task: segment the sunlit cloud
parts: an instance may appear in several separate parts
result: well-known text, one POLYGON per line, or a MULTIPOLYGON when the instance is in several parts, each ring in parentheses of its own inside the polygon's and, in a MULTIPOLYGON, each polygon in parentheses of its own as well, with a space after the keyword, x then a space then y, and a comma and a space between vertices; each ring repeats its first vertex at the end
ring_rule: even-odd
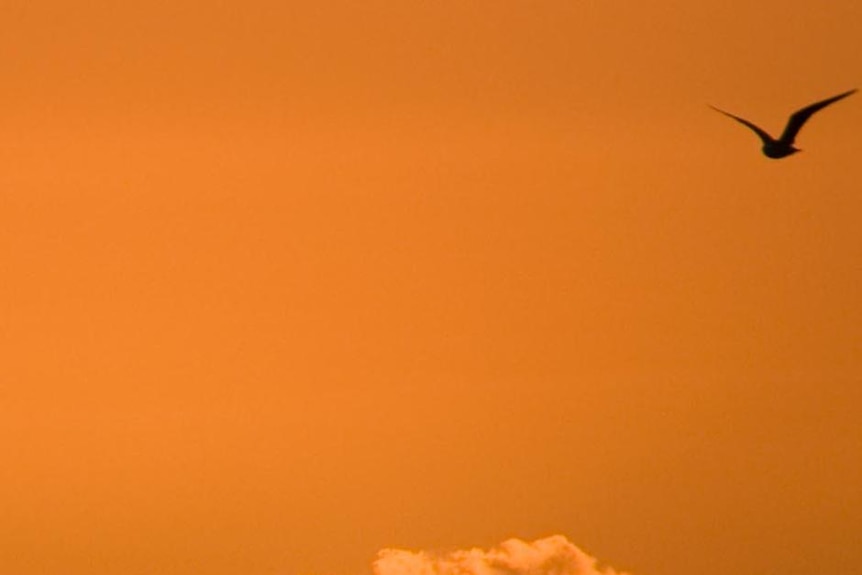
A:
POLYGON ((382 549, 372 567, 374 575, 625 575, 610 568, 598 568, 596 559, 581 550, 560 534, 530 542, 517 539, 510 539, 493 548, 486 550, 477 548, 441 553, 395 549, 382 549))

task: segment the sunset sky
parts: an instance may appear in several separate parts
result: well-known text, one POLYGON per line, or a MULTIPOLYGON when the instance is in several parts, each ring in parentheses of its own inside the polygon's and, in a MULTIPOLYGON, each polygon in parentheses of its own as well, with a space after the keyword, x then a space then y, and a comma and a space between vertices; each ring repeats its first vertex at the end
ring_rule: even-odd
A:
POLYGON ((804 152, 778 162, 764 158, 755 134, 707 107, 711 103, 780 134, 789 112, 862 84, 862 1, 835 1, 327 0, 93 0, 89 2, 8 0, 0 12, 0 272, 0 573, 14 575, 410 575, 379 567, 379 550, 491 549, 510 538, 548 541, 578 558, 558 534, 603 564, 636 575, 798 575, 859 572, 862 553, 862 97, 858 93, 817 114, 797 140, 804 152))

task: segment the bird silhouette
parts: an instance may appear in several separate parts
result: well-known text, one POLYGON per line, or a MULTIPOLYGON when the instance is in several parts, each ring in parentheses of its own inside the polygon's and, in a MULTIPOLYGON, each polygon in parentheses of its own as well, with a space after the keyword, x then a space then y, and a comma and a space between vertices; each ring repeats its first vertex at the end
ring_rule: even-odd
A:
POLYGON ((794 141, 798 133, 808 119, 815 113, 825 107, 858 91, 854 89, 835 96, 828 98, 805 107, 795 112, 791 115, 783 132, 779 138, 775 139, 764 130, 749 121, 710 105, 710 107, 746 126, 757 134, 763 142, 762 153, 769 158, 776 159, 784 158, 801 150, 794 147, 794 141))

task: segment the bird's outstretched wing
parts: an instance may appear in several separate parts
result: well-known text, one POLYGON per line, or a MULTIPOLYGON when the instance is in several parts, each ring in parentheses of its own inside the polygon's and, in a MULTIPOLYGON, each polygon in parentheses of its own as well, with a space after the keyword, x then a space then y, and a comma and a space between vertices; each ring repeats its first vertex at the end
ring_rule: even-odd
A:
POLYGON ((789 145, 793 144, 796 136, 806 121, 815 113, 825 107, 858 91, 854 89, 821 101, 817 102, 799 110, 792 114, 779 140, 781 142, 789 145))
POLYGON ((744 125, 756 133, 765 145, 775 140, 764 130, 752 123, 742 118, 710 105, 711 108, 731 118, 744 125))

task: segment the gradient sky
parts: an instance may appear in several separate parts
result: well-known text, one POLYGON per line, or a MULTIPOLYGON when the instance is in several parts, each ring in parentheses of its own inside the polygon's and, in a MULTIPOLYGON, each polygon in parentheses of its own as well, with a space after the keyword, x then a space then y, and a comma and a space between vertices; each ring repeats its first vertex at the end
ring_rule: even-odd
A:
POLYGON ((753 575, 859 571, 862 524, 862 95, 853 96, 818 114, 799 136, 802 154, 777 162, 762 157, 755 135, 706 106, 713 103, 778 133, 790 111, 862 84, 862 4, 858 0, 689 2, 404 0, 31 2, 5 2, 0 23, 2 130, 0 153, 0 572, 18 574, 364 575, 381 548, 453 549, 561 534, 604 562, 637 575, 753 575))

